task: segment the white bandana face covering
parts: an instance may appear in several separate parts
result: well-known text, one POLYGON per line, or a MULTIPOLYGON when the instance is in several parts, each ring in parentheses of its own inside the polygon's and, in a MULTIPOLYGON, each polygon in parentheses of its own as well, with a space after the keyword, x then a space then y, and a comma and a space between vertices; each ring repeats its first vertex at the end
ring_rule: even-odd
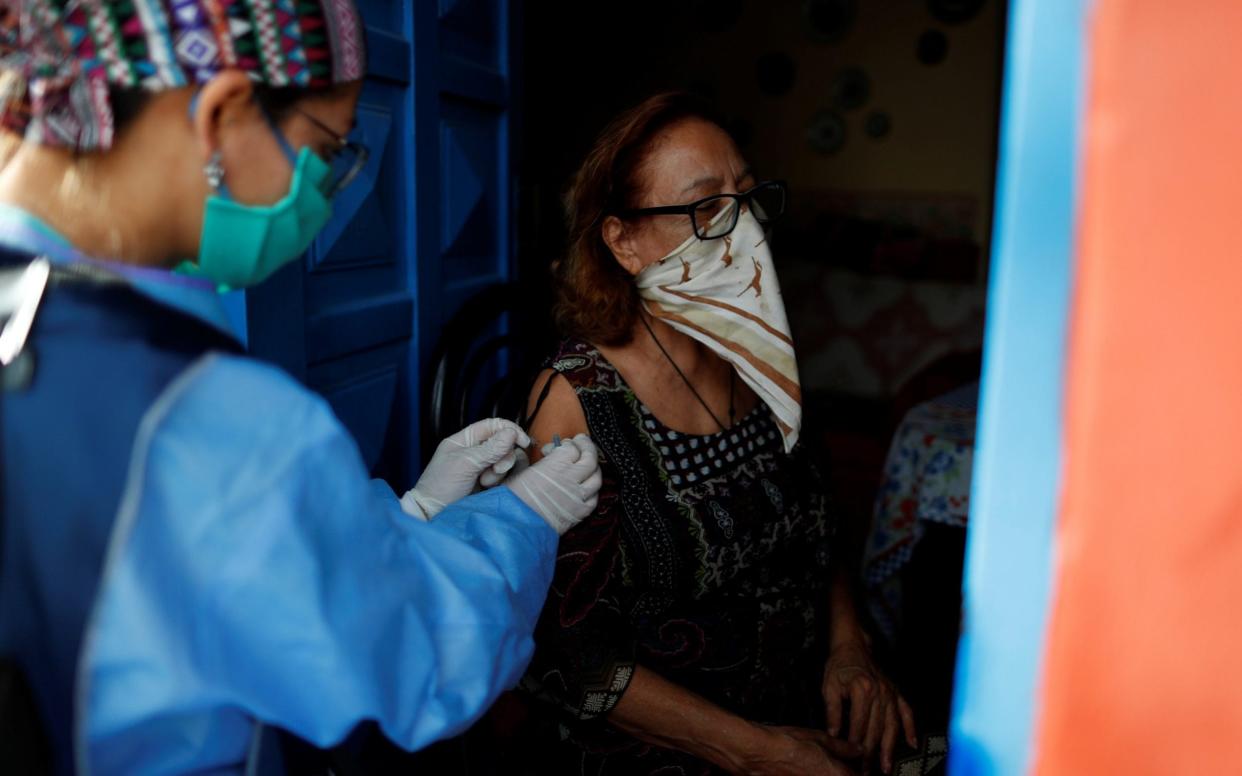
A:
MULTIPOLYGON (((703 344, 733 365, 740 377, 771 408, 783 436, 786 453, 792 449, 798 440, 802 417, 801 396, 796 359, 783 301, 770 252, 762 226, 747 209, 740 214, 735 229, 723 238, 703 240, 693 236, 661 260, 645 268, 635 279, 648 313, 703 344)), ((729 207, 716 218, 732 218, 729 207)))

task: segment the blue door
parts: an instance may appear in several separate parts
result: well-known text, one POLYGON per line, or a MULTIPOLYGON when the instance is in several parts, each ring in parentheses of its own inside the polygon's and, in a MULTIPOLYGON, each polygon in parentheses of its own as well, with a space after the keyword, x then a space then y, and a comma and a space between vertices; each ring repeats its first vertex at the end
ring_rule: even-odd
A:
POLYGON ((357 440, 367 466, 399 488, 411 486, 418 474, 424 375, 443 323, 479 288, 510 279, 513 271, 512 226, 513 183, 510 176, 511 35, 512 0, 359 0, 368 35, 369 73, 359 106, 356 138, 373 151, 366 170, 336 201, 334 219, 301 261, 246 296, 247 333, 252 353, 279 364, 326 398, 357 440))

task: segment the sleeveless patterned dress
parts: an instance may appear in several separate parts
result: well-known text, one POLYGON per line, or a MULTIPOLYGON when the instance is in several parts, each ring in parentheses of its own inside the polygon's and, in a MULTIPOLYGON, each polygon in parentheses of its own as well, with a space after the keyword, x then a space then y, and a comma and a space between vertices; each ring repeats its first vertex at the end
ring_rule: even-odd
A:
POLYGON ((571 339, 548 364, 567 379, 581 403, 591 436, 600 450, 604 481, 597 512, 562 537, 553 585, 536 631, 537 651, 522 688, 545 703, 535 704, 549 728, 554 719, 560 732, 539 772, 676 776, 714 773, 710 766, 682 753, 647 745, 607 725, 606 716, 625 691, 638 664, 753 722, 822 727, 821 676, 827 652, 831 530, 822 478, 801 446, 787 455, 771 413, 763 403, 727 431, 698 437, 667 428, 641 403, 617 371, 593 345, 571 339))

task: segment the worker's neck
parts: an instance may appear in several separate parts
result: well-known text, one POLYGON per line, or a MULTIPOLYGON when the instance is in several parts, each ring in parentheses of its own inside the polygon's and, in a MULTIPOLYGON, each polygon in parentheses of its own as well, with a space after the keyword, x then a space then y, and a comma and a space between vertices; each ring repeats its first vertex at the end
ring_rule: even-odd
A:
POLYGON ((76 154, 72 151, 23 143, 0 172, 0 202, 27 211, 55 230, 80 252, 93 257, 143 266, 171 266, 177 263, 177 219, 168 217, 168 192, 141 166, 129 163, 129 152, 120 150, 105 154, 76 154))

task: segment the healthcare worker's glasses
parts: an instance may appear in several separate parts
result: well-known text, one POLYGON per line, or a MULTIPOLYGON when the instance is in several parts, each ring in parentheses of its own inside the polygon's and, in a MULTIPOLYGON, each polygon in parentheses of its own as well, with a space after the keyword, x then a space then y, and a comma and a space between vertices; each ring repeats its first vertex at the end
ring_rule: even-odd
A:
POLYGON ((359 175, 369 159, 369 149, 363 144, 350 141, 345 137, 337 133, 323 122, 306 112, 295 108, 296 112, 333 138, 337 146, 330 160, 332 171, 329 190, 325 193, 330 198, 346 187, 359 175))
MULTIPOLYGON (((330 158, 325 160, 330 165, 331 173, 325 182, 323 192, 328 199, 332 198, 352 182, 364 169, 369 158, 369 149, 364 145, 349 140, 318 119, 308 113, 297 108, 292 108, 295 112, 332 137, 336 145, 330 158)), ((296 164, 297 155, 275 121, 264 111, 265 116, 282 149, 292 164, 296 164)))

